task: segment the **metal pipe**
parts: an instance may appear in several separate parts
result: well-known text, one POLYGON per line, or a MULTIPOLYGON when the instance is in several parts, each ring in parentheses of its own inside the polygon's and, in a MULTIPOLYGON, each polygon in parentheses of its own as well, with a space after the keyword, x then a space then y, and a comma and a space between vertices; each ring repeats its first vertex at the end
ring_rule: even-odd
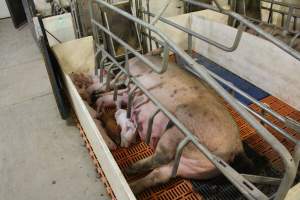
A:
POLYGON ((189 137, 186 137, 185 139, 180 142, 176 150, 175 160, 174 161, 174 165, 172 170, 171 177, 175 178, 177 174, 178 169, 181 156, 184 148, 191 140, 189 137))
POLYGON ((138 87, 137 86, 133 86, 135 87, 129 92, 128 99, 127 115, 128 120, 129 119, 131 118, 131 114, 132 106, 133 102, 134 94, 138 87))
MULTIPOLYGON (((265 32, 265 31, 255 25, 242 16, 232 11, 228 10, 223 10, 222 14, 224 14, 228 15, 232 17, 241 23, 257 32, 258 34, 278 47, 295 58, 300 61, 300 53, 294 49, 293 49, 287 45, 285 43, 274 37, 270 34, 265 32)), ((216 7, 208 5, 204 3, 197 2, 193 0, 184 0, 182 1, 190 3, 197 6, 198 6, 218 12, 221 12, 216 7)))
POLYGON ((119 79, 122 75, 122 71, 120 71, 116 76, 114 80, 114 87, 113 100, 116 101, 117 101, 117 93, 118 95, 117 91, 118 87, 120 84, 118 83, 119 79))
POLYGON ((107 93, 110 89, 111 88, 110 85, 111 80, 112 76, 111 70, 113 69, 114 64, 112 63, 109 68, 107 74, 106 87, 106 91, 107 93))
MULTIPOLYGON (((189 34, 190 35, 192 35, 198 39, 202 40, 206 42, 211 45, 228 52, 232 52, 236 50, 241 40, 242 35, 245 28, 244 27, 242 23, 240 25, 238 28, 238 30, 233 43, 232 46, 228 47, 224 45, 210 39, 197 33, 198 32, 193 31, 175 23, 163 17, 159 17, 160 21, 164 22, 164 23, 174 27, 180 30, 189 34)), ((149 13, 150 16, 154 17, 156 16, 152 13, 149 13)))
POLYGON ((158 108, 151 116, 148 121, 148 126, 147 130, 146 141, 145 139, 146 144, 149 144, 150 142, 152 130, 153 122, 155 117, 160 111, 158 108))
POLYGON ((99 65, 100 69, 100 83, 103 83, 104 71, 104 61, 106 60, 106 56, 103 56, 100 61, 99 65))
POLYGON ((99 62, 99 55, 100 57, 101 50, 98 49, 95 54, 95 75, 98 76, 99 62))

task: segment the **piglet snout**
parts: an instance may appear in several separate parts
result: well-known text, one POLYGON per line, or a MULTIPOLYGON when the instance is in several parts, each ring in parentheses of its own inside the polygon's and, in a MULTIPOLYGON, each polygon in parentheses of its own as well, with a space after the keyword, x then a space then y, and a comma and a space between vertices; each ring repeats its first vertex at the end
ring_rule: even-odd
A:
POLYGON ((117 123, 121 128, 121 147, 129 147, 135 138, 136 134, 136 126, 131 120, 127 118, 127 111, 123 109, 118 109, 115 114, 115 118, 117 123))

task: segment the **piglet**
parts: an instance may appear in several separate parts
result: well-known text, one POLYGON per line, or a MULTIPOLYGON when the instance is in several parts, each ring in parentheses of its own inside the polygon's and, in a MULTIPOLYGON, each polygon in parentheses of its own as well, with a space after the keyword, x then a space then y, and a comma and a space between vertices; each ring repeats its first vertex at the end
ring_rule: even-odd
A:
POLYGON ((127 110, 123 109, 118 109, 115 114, 115 118, 117 123, 121 128, 121 147, 126 147, 126 148, 130 146, 131 142, 135 140, 136 125, 129 119, 127 117, 127 110))

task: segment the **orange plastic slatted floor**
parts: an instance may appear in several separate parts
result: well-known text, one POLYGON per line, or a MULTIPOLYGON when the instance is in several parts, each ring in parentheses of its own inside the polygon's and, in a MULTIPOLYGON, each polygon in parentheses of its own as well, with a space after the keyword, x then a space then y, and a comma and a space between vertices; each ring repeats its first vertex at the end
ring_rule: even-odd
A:
MULTIPOLYGON (((193 191, 191 182, 190 181, 178 178, 164 185, 151 188, 136 197, 140 200, 163 200, 180 199, 187 200, 202 199, 198 193, 193 191)), ((255 130, 251 127, 234 111, 228 106, 227 107, 235 119, 239 127, 242 140, 249 144, 252 148, 260 154, 266 156, 278 170, 283 169, 278 155, 272 150, 271 146, 267 144, 256 134, 255 130)), ((154 152, 150 149, 145 143, 141 142, 134 145, 128 149, 119 149, 112 152, 112 153, 122 171, 124 169, 133 163, 139 160, 149 156, 154 152)), ((277 99, 271 96, 270 96, 260 101, 267 104, 274 110, 284 116, 288 116, 300 122, 300 112, 296 110, 277 99)), ((290 142, 267 126, 265 127, 273 134, 292 152, 294 147, 294 145, 290 142)), ((266 115, 267 118, 292 135, 300 139, 300 135, 294 131, 287 128, 281 123, 269 115, 266 115)), ((129 177, 125 174, 126 179, 130 181, 139 177, 129 177)), ((258 111, 261 110, 255 105, 250 105, 251 108, 258 111)))

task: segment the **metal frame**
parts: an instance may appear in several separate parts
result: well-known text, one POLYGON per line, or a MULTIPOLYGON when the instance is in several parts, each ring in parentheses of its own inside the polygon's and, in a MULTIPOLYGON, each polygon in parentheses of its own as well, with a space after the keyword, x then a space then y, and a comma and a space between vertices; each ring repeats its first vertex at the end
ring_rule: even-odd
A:
MULTIPOLYGON (((292 185, 296 175, 296 171, 298 167, 300 150, 297 139, 287 138, 297 144, 296 147, 294 157, 292 157, 288 150, 261 124, 257 121, 252 112, 228 93, 215 79, 220 78, 205 69, 205 67, 197 63, 184 51, 178 47, 167 37, 154 26, 146 22, 119 9, 103 0, 89 0, 90 11, 94 37, 97 37, 99 29, 104 34, 106 34, 125 47, 127 53, 131 53, 142 61, 157 73, 164 73, 167 69, 170 50, 180 57, 186 63, 185 68, 189 70, 208 84, 252 126, 257 132, 279 155, 284 164, 285 172, 278 189, 275 195, 275 199, 283 199, 292 185), (136 23, 141 27, 155 33, 158 37, 157 41, 163 46, 163 62, 161 67, 156 66, 142 55, 131 47, 124 41, 119 38, 98 22, 95 20, 92 8, 93 2, 98 4, 120 14, 136 23)), ((159 102, 135 77, 131 76, 128 68, 124 68, 114 57, 107 52, 102 44, 95 40, 96 59, 101 54, 103 58, 107 59, 120 69, 123 74, 128 78, 130 83, 137 87, 129 93, 129 99, 134 98, 134 91, 138 88, 156 105, 159 111, 155 111, 152 116, 154 118, 158 112, 163 112, 186 137, 180 144, 177 150, 175 163, 178 163, 182 151, 186 144, 191 143, 195 145, 219 170, 223 175, 227 177, 232 184, 236 186, 243 195, 249 199, 268 199, 268 197, 259 190, 249 181, 242 175, 238 173, 220 158, 214 155, 194 137, 192 133, 173 115, 166 109, 159 102)), ((229 15, 242 24, 254 30, 262 36, 298 60, 300 60, 300 54, 272 36, 268 34, 241 16, 233 12, 222 9, 216 0, 217 7, 211 6, 190 0, 182 0, 185 2, 191 3, 214 11, 229 15)), ((288 124, 290 123, 289 119, 284 118, 263 105, 259 104, 262 109, 272 114, 283 121, 289 120, 288 124)), ((101 78, 104 69, 104 65, 96 65, 100 67, 100 80, 103 81, 103 77, 101 78)), ((206 39, 201 36, 196 37, 193 32, 189 32, 190 37, 195 37, 199 39, 206 39)), ((130 111, 131 105, 129 102, 128 109, 128 118, 132 112, 130 111)), ((177 165, 174 165, 173 174, 177 171, 177 165)), ((261 117, 262 122, 269 123, 265 118, 261 117)), ((279 132, 286 136, 287 134, 282 130, 279 132)), ((150 137, 151 131, 148 131, 147 139, 150 137)), ((232 85, 232 89, 241 92, 232 85)), ((128 66, 128 58, 124 66, 128 66)), ((148 126, 149 128, 153 125, 149 122, 148 126)), ((140 17, 140 11, 136 10, 140 17)), ((215 41, 210 41, 212 45, 215 41)), ((294 123, 295 127, 299 125, 294 123)), ((273 128, 276 126, 270 124, 273 128)))
POLYGON ((83 32, 82 28, 83 28, 81 23, 79 10, 77 0, 70 0, 70 5, 71 11, 73 22, 74 29, 76 38, 80 38, 83 37, 83 32))
POLYGON ((261 0, 262 2, 269 3, 270 5, 270 7, 261 6, 261 9, 265 9, 265 10, 269 11, 268 23, 272 23, 273 21, 273 13, 276 13, 281 14, 282 17, 281 24, 284 29, 285 33, 288 33, 289 31, 289 27, 291 23, 292 18, 294 18, 294 30, 296 30, 297 21, 300 17, 300 15, 298 14, 292 13, 296 10, 299 10, 300 12, 300 6, 282 2, 280 2, 273 0, 261 0), (274 5, 275 5, 283 7, 288 8, 288 12, 280 10, 274 9, 274 5), (286 15, 287 17, 287 19, 285 23, 284 24, 284 19, 286 15))
MULTIPOLYGON (((124 53, 117 55, 117 52, 115 48, 115 45, 112 38, 109 35, 108 38, 109 41, 106 41, 106 42, 108 46, 111 50, 113 54, 114 57, 119 58, 123 58, 124 56, 128 56, 128 52, 126 52, 126 48, 124 49, 124 53)), ((107 12, 105 10, 101 10, 102 18, 102 24, 106 26, 109 31, 110 31, 111 25, 109 24, 109 20, 107 16, 107 12)), ((135 31, 136 35, 137 39, 136 37, 138 43, 138 47, 135 49, 138 51, 142 51, 142 49, 140 37, 138 33, 138 30, 136 25, 134 22, 135 31)), ((118 6, 122 6, 126 4, 128 4, 130 9, 130 13, 133 13, 132 7, 130 3, 131 2, 124 0, 126 1, 121 1, 113 4, 113 5, 118 6)), ((107 39, 106 37, 103 39, 107 39)))

